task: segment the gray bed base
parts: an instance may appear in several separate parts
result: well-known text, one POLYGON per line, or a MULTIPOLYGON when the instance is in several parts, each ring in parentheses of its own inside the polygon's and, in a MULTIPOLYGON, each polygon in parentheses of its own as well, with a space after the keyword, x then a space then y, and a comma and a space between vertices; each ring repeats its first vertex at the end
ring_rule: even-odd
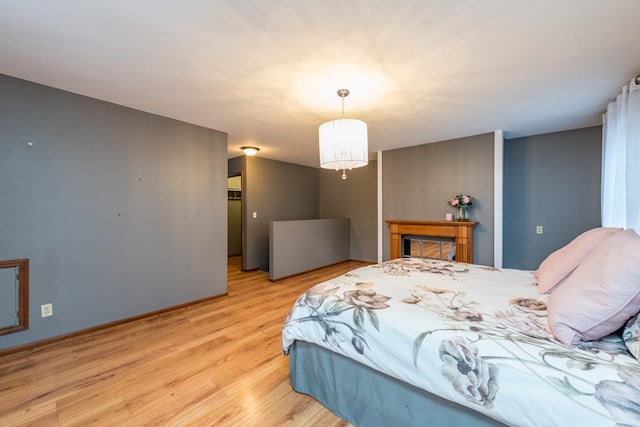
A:
POLYGON ((290 381, 294 390, 312 396, 336 415, 359 427, 417 426, 451 427, 462 427, 503 426, 505 425, 486 416, 385 375, 343 356, 316 345, 297 340, 289 353, 290 381))

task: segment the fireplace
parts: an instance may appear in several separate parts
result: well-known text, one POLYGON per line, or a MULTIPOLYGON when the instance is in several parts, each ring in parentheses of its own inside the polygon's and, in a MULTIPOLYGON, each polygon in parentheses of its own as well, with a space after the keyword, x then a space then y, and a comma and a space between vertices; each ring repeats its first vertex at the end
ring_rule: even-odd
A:
POLYGON ((438 259, 450 259, 452 241, 455 248, 453 251, 456 261, 469 263, 473 263, 473 229, 479 223, 471 221, 425 221, 403 220, 385 220, 390 226, 390 258, 392 259, 404 256, 411 256, 412 251, 424 253, 431 250, 438 253, 438 259), (423 242, 427 240, 427 246, 423 242))

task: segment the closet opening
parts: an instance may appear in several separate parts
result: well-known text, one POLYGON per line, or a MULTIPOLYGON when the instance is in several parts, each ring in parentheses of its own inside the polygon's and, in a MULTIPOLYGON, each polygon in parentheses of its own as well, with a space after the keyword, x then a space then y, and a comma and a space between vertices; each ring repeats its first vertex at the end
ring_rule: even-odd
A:
POLYGON ((237 257, 241 266, 242 250, 242 236, 243 190, 243 181, 242 174, 228 176, 228 258, 237 257))

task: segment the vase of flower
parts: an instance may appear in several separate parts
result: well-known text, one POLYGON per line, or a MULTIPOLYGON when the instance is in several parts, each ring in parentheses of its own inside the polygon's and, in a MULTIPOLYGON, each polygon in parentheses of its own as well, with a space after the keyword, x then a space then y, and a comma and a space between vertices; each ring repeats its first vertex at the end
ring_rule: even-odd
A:
POLYGON ((472 206, 473 202, 473 198, 468 195, 459 194, 447 201, 450 206, 457 209, 457 213, 456 218, 457 221, 469 221, 469 214, 468 209, 472 206))
POLYGON ((456 220, 459 221, 468 221, 469 219, 468 207, 464 205, 458 206, 458 210, 456 220))

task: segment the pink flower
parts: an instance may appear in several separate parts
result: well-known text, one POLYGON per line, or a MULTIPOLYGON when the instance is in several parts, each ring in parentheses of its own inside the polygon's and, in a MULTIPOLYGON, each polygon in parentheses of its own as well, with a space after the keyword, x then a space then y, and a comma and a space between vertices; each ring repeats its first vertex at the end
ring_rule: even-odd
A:
POLYGON ((464 207, 468 207, 472 206, 473 202, 473 200, 472 196, 468 195, 458 194, 446 202, 452 207, 457 208, 464 207))
POLYGON ((347 304, 372 310, 388 308, 390 306, 386 302, 392 298, 390 297, 377 294, 371 289, 366 289, 364 290, 353 290, 344 292, 344 302, 347 304))

